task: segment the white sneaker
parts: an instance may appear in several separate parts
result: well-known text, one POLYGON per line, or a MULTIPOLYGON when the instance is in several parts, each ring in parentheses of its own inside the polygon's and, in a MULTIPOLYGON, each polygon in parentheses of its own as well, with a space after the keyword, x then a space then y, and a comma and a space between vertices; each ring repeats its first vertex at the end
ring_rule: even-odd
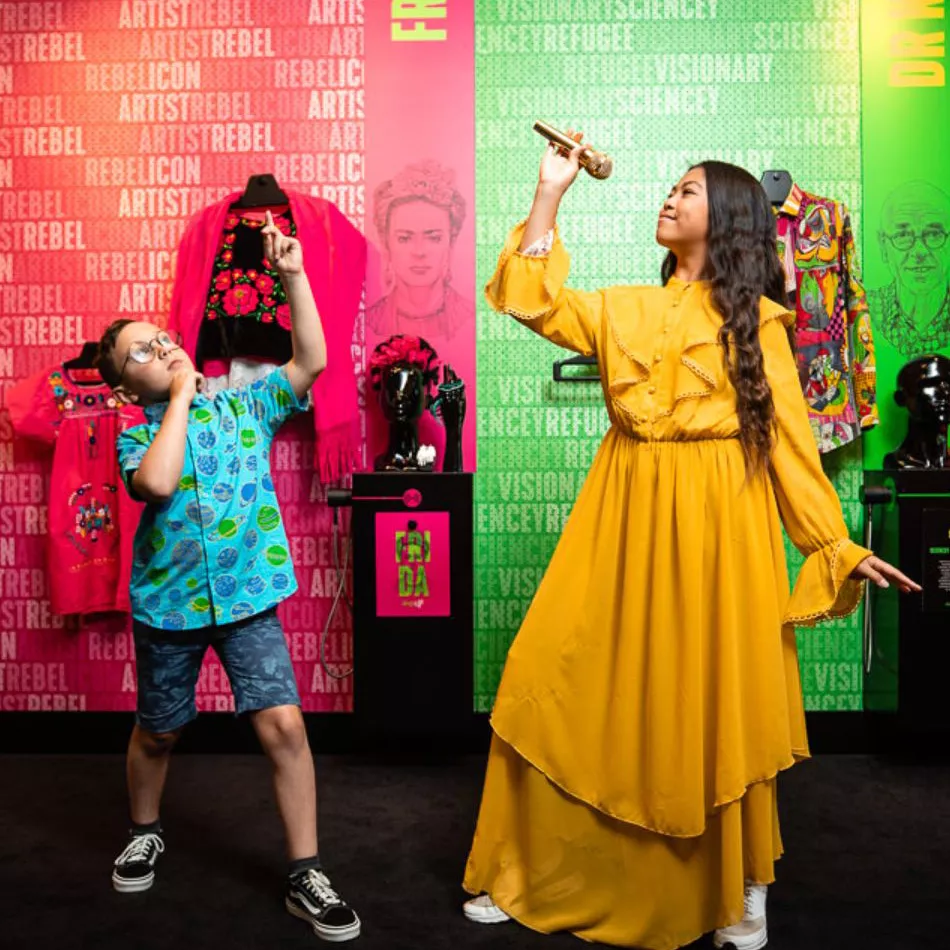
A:
POLYGON ((744 893, 744 916, 742 921, 729 927, 716 930, 713 936, 713 943, 716 948, 731 946, 736 950, 760 950, 766 946, 768 941, 766 915, 766 906, 767 886, 763 885, 747 884, 744 893))
POLYGON ((463 913, 468 920, 483 924, 491 924, 502 923, 510 920, 510 916, 496 906, 488 894, 484 894, 466 902, 463 906, 463 913))

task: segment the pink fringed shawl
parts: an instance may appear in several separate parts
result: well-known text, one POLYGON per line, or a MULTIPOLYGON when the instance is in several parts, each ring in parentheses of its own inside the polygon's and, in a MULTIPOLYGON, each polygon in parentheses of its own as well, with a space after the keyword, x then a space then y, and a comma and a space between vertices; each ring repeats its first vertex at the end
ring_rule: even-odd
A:
MULTIPOLYGON (((285 190, 303 249, 305 267, 320 314, 327 345, 327 367, 312 389, 316 435, 315 466, 322 483, 334 482, 359 467, 360 449, 357 384, 350 350, 365 277, 366 243, 363 236, 331 202, 285 190)), ((194 358, 210 286, 215 257, 220 247, 225 217, 242 192, 236 192, 198 213, 189 224, 180 243, 168 329, 181 333, 185 350, 194 358)))

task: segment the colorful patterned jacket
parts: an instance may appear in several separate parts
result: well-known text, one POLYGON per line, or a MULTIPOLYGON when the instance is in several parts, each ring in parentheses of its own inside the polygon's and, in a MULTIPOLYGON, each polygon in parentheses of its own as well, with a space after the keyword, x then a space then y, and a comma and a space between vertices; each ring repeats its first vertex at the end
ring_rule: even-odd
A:
POLYGON ((840 202, 809 194, 794 184, 785 202, 777 213, 778 247, 785 271, 791 307, 796 310, 796 354, 813 432, 820 451, 826 453, 856 440, 864 431, 880 422, 876 400, 876 371, 872 331, 848 209, 840 202))

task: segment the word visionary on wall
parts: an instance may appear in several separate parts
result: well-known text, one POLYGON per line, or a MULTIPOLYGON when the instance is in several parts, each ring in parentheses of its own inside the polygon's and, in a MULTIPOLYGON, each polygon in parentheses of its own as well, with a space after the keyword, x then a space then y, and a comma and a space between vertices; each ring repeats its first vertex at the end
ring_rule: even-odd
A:
MULTIPOLYGON (((467 379, 474 377, 473 224, 474 172, 471 3, 392 4, 359 0, 112 0, 0 3, 0 400, 15 382, 72 357, 117 316, 166 321, 179 241, 191 216, 245 184, 250 174, 272 172, 283 189, 331 200, 371 241, 365 312, 357 320, 352 352, 355 373, 364 371, 367 349, 396 329, 429 336, 443 358, 467 379), (431 224, 419 223, 420 199, 430 197, 445 240, 434 242, 431 224), (388 232, 400 207, 399 254, 388 232)), ((8 411, 0 410, 0 710, 128 710, 134 708, 135 670, 127 617, 70 622, 51 614, 45 557, 49 456, 12 437, 8 411)), ((301 426, 277 439, 272 459, 301 591, 280 609, 306 711, 350 710, 352 681, 326 677, 319 661, 319 635, 327 621, 337 582, 331 543, 331 517, 312 469, 312 427, 301 426)), ((198 683, 199 709, 223 711, 234 707, 222 667, 209 656, 198 683)), ((353 659, 350 616, 342 609, 331 622, 325 654, 333 669, 349 668, 353 659)), ((364 416, 367 457, 372 456, 374 432, 364 416)), ((465 459, 475 465, 474 425, 465 459)))
MULTIPOLYGON (((584 130, 589 140, 615 157, 614 175, 598 183, 583 175, 562 206, 561 231, 573 260, 571 283, 588 289, 613 283, 658 283, 662 254, 653 241, 656 214, 664 196, 691 162, 712 157, 742 165, 757 176, 767 169, 786 168, 805 190, 844 201, 851 209, 857 234, 861 233, 860 69, 858 3, 794 0, 774 5, 755 0, 597 3, 479 1, 476 5, 476 141, 479 155, 477 260, 480 285, 489 278, 507 230, 528 213, 543 142, 530 130, 535 117, 584 130)), ((508 647, 534 592, 607 423, 599 385, 552 383, 551 361, 565 355, 509 319, 481 307, 478 324, 479 396, 479 471, 476 510, 476 704, 489 709, 508 647)), ((862 692, 860 620, 855 615, 799 637, 806 702, 811 709, 860 709, 862 692)), ((832 453, 826 461, 853 533, 860 529, 861 444, 832 453)), ((791 550, 790 567, 795 572, 802 560, 791 550)))

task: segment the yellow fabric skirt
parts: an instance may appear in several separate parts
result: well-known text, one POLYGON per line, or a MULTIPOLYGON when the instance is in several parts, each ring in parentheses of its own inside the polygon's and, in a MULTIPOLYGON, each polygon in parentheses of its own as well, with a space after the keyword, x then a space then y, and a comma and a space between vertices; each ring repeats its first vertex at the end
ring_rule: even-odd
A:
POLYGON ((696 838, 670 838, 609 817, 565 793, 496 736, 493 740, 476 835, 466 869, 464 887, 471 893, 489 892, 495 903, 519 923, 543 933, 569 931, 586 940, 621 946, 670 950, 690 943, 702 934, 742 919, 744 880, 767 884, 774 880, 773 864, 782 854, 774 779, 751 785, 742 798, 721 808, 708 822, 706 831, 696 838))
POLYGON ((831 546, 810 556, 792 598, 789 591, 781 523, 772 484, 766 472, 748 479, 738 439, 644 443, 612 429, 607 435, 507 660, 492 716, 494 736, 480 815, 463 886, 472 893, 487 892, 510 916, 540 931, 568 930, 586 939, 655 950, 677 947, 742 918, 744 878, 768 884, 781 851, 775 796, 776 774, 809 756, 794 631, 788 619, 848 610, 858 598, 846 578, 862 549, 841 556, 831 546))

